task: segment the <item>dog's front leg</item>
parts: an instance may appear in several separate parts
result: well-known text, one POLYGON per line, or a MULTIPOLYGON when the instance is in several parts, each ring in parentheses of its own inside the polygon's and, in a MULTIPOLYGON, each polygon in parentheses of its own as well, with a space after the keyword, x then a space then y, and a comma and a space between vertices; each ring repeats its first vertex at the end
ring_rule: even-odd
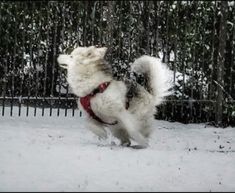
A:
POLYGON ((92 118, 91 117, 87 117, 89 125, 89 129, 96 135, 100 138, 103 139, 107 139, 107 133, 102 124, 98 122, 92 118))
POLYGON ((103 139, 107 139, 107 133, 102 124, 91 117, 90 116, 84 109, 81 104, 79 100, 78 103, 78 109, 80 109, 80 110, 84 116, 87 120, 89 130, 100 138, 103 139))
POLYGON ((126 130, 131 138, 137 142, 140 145, 144 147, 146 147, 148 146, 148 142, 146 138, 140 133, 140 126, 141 124, 139 122, 132 114, 125 110, 124 110, 117 115, 119 120, 123 125, 123 126, 126 130))

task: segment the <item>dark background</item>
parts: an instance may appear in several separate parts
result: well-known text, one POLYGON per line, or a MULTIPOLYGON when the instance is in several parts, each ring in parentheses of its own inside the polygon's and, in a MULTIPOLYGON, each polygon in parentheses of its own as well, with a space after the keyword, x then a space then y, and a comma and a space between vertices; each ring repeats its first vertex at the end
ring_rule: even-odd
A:
POLYGON ((56 60, 59 54, 69 52, 77 45, 82 46, 88 46, 92 45, 105 46, 109 48, 108 60, 111 64, 117 76, 126 76, 130 62, 133 62, 136 57, 146 54, 162 58, 163 62, 166 62, 174 73, 175 91, 174 95, 168 98, 164 104, 158 107, 156 118, 186 123, 197 122, 206 122, 220 126, 235 125, 235 52, 235 8, 234 1, 1 1, 0 6, 0 112, 4 116, 4 108, 9 105, 12 110, 16 106, 32 106, 36 108, 60 108, 64 109, 76 108, 76 97, 72 95, 67 84, 65 71, 59 68, 56 60))

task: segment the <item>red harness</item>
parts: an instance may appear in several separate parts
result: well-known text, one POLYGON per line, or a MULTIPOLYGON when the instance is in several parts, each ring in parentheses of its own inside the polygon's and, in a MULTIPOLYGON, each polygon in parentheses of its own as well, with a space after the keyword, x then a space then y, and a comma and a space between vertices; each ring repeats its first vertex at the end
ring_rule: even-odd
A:
POLYGON ((110 82, 105 82, 101 84, 94 90, 94 91, 86 96, 80 98, 80 102, 83 107, 91 117, 100 122, 104 124, 113 125, 117 124, 117 121, 113 123, 107 123, 102 120, 97 116, 96 116, 91 107, 91 99, 98 93, 103 93, 106 89, 109 86, 110 82))

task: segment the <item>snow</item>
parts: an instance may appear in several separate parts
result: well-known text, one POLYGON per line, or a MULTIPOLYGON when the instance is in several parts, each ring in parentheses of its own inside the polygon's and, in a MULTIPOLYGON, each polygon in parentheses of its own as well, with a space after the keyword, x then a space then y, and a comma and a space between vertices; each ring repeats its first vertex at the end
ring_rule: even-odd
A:
MULTIPOLYGON (((111 136, 106 140, 98 140, 88 129, 84 117, 74 116, 65 117, 61 116, 44 117, 6 116, 0 118, 0 191, 235 191, 235 128, 229 127, 224 129, 220 128, 216 128, 202 124, 189 124, 187 125, 176 122, 172 123, 165 121, 156 120, 153 126, 155 130, 150 140, 150 147, 146 149, 137 149, 120 147, 117 140, 111 136)), ((76 111, 76 116, 80 113, 76 111)))

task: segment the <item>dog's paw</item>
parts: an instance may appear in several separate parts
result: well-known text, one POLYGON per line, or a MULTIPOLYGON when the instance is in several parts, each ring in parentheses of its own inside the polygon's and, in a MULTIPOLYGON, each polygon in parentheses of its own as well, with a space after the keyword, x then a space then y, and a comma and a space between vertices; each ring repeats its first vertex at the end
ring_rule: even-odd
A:
POLYGON ((130 147, 131 143, 130 141, 124 141, 126 142, 122 142, 121 145, 122 146, 126 147, 130 147))
POLYGON ((148 141, 141 133, 134 131, 136 132, 132 132, 130 135, 133 139, 134 140, 139 144, 137 145, 147 148, 148 146, 148 141))
POLYGON ((136 145, 132 145, 134 146, 130 146, 130 148, 137 149, 146 149, 147 147, 148 146, 136 145))

